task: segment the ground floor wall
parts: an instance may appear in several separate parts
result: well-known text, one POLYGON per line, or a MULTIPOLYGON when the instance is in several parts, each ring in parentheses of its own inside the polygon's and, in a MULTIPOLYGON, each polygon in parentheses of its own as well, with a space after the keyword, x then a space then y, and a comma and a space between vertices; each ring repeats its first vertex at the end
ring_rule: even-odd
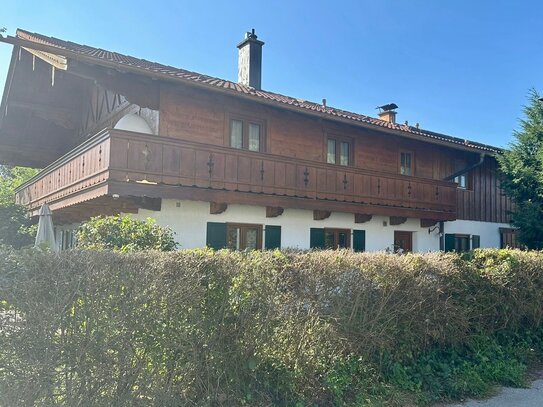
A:
MULTIPOLYGON (((370 221, 363 223, 355 223, 353 214, 332 212, 329 218, 322 220, 314 220, 312 210, 285 209, 281 216, 270 218, 266 217, 266 207, 243 205, 229 205, 223 213, 211 215, 209 202, 189 201, 163 200, 160 212, 140 209, 138 213, 129 215, 137 219, 155 218, 158 225, 169 226, 175 233, 175 237, 181 248, 196 248, 206 246, 207 222, 240 223, 262 225, 263 242, 266 236, 266 226, 281 226, 281 248, 309 249, 311 245, 310 228, 332 228, 349 229, 352 233, 356 230, 365 230, 365 251, 393 250, 395 231, 403 231, 412 232, 413 252, 440 251, 441 236, 439 228, 420 227, 420 219, 409 219, 401 225, 390 225, 390 217, 374 216, 370 221)), ((463 234, 480 236, 480 247, 500 247, 500 227, 509 227, 505 224, 456 220, 452 222, 444 222, 444 234, 463 234)), ((353 237, 349 244, 353 246, 353 237)))
POLYGON ((501 237, 500 228, 511 228, 510 224, 460 220, 449 222, 444 222, 444 234, 452 234, 475 235, 480 236, 480 248, 500 248, 501 244, 501 237))

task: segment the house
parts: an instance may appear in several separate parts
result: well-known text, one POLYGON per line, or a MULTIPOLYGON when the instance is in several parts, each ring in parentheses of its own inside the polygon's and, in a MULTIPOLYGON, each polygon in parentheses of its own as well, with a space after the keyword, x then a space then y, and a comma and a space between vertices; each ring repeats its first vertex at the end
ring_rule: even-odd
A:
POLYGON ((509 224, 510 201, 500 190, 495 157, 501 151, 495 147, 397 123, 395 104, 384 105, 376 118, 337 109, 323 103, 314 103, 261 89, 262 43, 252 31, 239 44, 239 82, 224 80, 18 29, 14 37, 0 38, 1 42, 14 46, 0 112, 0 160, 8 164, 40 167, 42 171, 18 189, 16 198, 34 217, 43 203, 50 204, 62 247, 70 247, 76 225, 94 215, 129 214, 137 219, 151 217, 174 230, 181 247, 282 248, 346 247, 355 250, 385 250, 399 247, 405 250, 466 250, 477 247, 498 247, 514 243, 514 233, 509 224))

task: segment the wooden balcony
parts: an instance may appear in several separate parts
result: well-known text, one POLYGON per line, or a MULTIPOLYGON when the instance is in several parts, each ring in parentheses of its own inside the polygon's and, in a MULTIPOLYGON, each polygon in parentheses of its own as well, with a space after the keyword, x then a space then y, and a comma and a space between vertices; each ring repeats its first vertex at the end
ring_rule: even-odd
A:
POLYGON ((46 201, 54 211, 108 196, 169 198, 311 209, 382 215, 414 217, 438 220, 456 219, 456 183, 368 171, 351 167, 346 167, 218 146, 183 141, 175 139, 117 130, 104 130, 49 166, 17 190, 17 202, 26 206, 34 212, 46 201))

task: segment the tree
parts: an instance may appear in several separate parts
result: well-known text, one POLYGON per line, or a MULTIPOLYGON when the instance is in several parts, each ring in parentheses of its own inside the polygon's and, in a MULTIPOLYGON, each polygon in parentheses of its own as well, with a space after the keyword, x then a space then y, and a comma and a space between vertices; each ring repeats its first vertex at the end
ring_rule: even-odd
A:
POLYGON ((125 252, 154 249, 152 250, 170 251, 175 250, 177 246, 170 228, 163 227, 156 225, 154 220, 149 218, 145 221, 136 220, 126 216, 98 216, 91 219, 79 227, 77 234, 77 246, 81 248, 102 250, 106 249, 125 252))
POLYGON ((511 198, 515 205, 513 210, 511 223, 519 229, 519 241, 531 249, 543 249, 543 103, 539 94, 533 88, 528 96, 529 104, 523 108, 525 117, 521 120, 521 130, 514 132, 514 141, 502 155, 498 156, 498 160, 502 174, 501 185, 505 193, 511 198))
POLYGON ((15 189, 24 182, 36 174, 37 170, 29 168, 19 167, 12 167, 0 165, 0 244, 7 245, 19 248, 33 244, 35 233, 35 228, 31 219, 26 216, 26 211, 24 207, 15 203, 15 189))

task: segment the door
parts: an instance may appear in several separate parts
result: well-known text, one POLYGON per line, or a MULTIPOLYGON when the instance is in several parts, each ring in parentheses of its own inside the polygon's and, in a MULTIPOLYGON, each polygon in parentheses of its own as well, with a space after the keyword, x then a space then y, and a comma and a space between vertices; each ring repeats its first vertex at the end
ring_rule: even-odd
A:
POLYGON ((398 231, 394 231, 394 248, 396 252, 412 252, 412 232, 398 231))

